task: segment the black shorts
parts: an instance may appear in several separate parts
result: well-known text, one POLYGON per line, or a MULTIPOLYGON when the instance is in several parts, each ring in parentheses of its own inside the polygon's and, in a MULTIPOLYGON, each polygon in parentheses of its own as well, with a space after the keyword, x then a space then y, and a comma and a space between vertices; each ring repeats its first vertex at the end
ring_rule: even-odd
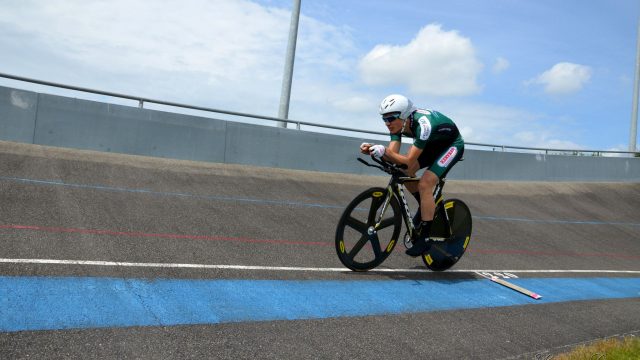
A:
POLYGON ((435 173, 441 180, 449 171, 462 157, 464 153, 464 143, 463 138, 459 137, 452 141, 440 142, 427 145, 421 154, 418 159, 420 169, 426 168, 435 173))

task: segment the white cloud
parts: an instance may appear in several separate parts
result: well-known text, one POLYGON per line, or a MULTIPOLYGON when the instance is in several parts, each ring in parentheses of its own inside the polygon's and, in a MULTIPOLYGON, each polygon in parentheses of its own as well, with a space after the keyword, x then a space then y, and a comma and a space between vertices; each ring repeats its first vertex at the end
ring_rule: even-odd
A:
POLYGON ((466 141, 479 143, 498 144, 514 144, 512 135, 524 128, 526 124, 533 124, 539 117, 539 115, 528 113, 518 109, 502 106, 493 105, 481 103, 473 103, 457 101, 443 103, 439 110, 451 117, 459 126, 466 141))
POLYGON ((554 133, 550 131, 540 129, 536 131, 527 130, 518 132, 513 135, 513 140, 515 144, 525 144, 516 146, 523 146, 553 149, 562 149, 573 150, 582 148, 583 147, 569 140, 565 140, 554 138, 554 133))
MULTIPOLYGON (((33 74, 18 70, 17 74, 47 80, 141 96, 216 108, 277 116, 291 12, 286 9, 265 6, 246 0, 193 0, 182 2, 169 0, 143 1, 112 0, 108 1, 53 0, 45 2, 24 0, 19 2, 0 3, 0 34, 7 31, 21 37, 3 56, 3 63, 15 63, 14 68, 24 69, 23 63, 32 63, 33 74), (52 59, 43 67, 42 57, 52 59), (37 51, 41 56, 28 56, 37 51)), ((345 56, 353 47, 349 29, 333 26, 302 15, 300 20, 293 89, 295 93, 301 83, 310 84, 351 70, 356 63, 345 56)))
POLYGON ((510 62, 506 59, 502 57, 498 57, 495 63, 492 68, 492 72, 495 74, 499 74, 503 72, 509 68, 510 66, 510 62))
POLYGON ((419 94, 442 96, 450 96, 469 95, 477 93, 482 89, 477 82, 477 78, 483 66, 476 57, 472 42, 455 31, 443 31, 440 25, 431 24, 421 29, 411 42, 405 45, 377 45, 361 60, 359 66, 361 77, 366 84, 373 85, 400 85, 407 86, 409 91, 419 94))
MULTIPOLYGON (((0 38, 0 61, 9 73, 75 85, 207 107, 273 116, 277 115, 290 16, 289 10, 259 5, 247 0, 140 1, 112 0, 108 2, 61 0, 40 1, 25 0, 18 2, 0 2, 0 34, 9 34, 0 38)), ((290 119, 382 132, 386 130, 377 113, 378 103, 389 93, 389 88, 358 87, 350 76, 359 63, 362 77, 375 83, 407 86, 415 93, 412 98, 418 106, 438 108, 457 122, 468 142, 537 146, 558 141, 556 135, 568 132, 551 132, 540 124, 543 116, 518 109, 485 104, 469 104, 467 100, 438 98, 441 104, 425 101, 432 95, 463 95, 479 92, 477 77, 482 68, 470 40, 453 31, 443 31, 439 25, 428 25, 408 44, 401 46, 378 45, 363 60, 354 57, 356 47, 349 28, 330 25, 303 15, 301 19, 292 92, 290 119)), ((224 116, 208 113, 209 117, 220 118, 224 116)), ((73 95, 83 98, 90 98, 87 94, 73 95)), ((274 123, 256 120, 260 125, 274 123)), ((118 102, 110 98, 98 101, 118 102)), ((178 108, 163 110, 184 112, 178 108)), ((54 92, 52 88, 37 91, 54 92)))
POLYGON ((452 118, 459 127, 466 142, 488 144, 546 148, 578 149, 583 147, 566 138, 567 131, 563 131, 556 125, 550 126, 545 124, 550 117, 542 113, 534 113, 521 109, 483 103, 475 103, 455 100, 442 103, 436 108, 452 118))
POLYGON ((553 95, 562 95, 571 94, 580 91, 590 79, 592 74, 592 69, 588 66, 566 62, 562 62, 555 65, 550 69, 544 72, 535 78, 525 83, 528 84, 539 84, 543 85, 546 93, 553 95))
POLYGON ((173 1, 131 2, 124 0, 114 0, 109 2, 79 1, 70 1, 24 2, 9 12, 3 11, 4 15, 0 19, 9 22, 24 32, 38 37, 50 46, 51 50, 79 62, 92 64, 108 71, 128 69, 132 71, 187 71, 211 73, 211 80, 217 80, 228 71, 233 71, 233 76, 243 76, 244 72, 260 63, 278 61, 271 51, 272 47, 283 47, 286 38, 289 14, 283 10, 266 8, 244 1, 232 2, 195 0, 182 4, 173 1), (243 31, 233 31, 239 22, 243 24, 243 31))
MULTIPOLYGON (((629 146, 624 144, 620 144, 616 145, 605 150, 607 151, 619 151, 628 152, 629 150, 629 146)), ((607 157, 631 157, 631 154, 621 153, 603 153, 600 155, 607 157)))
POLYGON ((353 113, 370 113, 375 114, 377 99, 373 99, 371 96, 367 96, 359 95, 354 94, 349 96, 344 97, 333 100, 330 101, 331 105, 338 110, 353 113))

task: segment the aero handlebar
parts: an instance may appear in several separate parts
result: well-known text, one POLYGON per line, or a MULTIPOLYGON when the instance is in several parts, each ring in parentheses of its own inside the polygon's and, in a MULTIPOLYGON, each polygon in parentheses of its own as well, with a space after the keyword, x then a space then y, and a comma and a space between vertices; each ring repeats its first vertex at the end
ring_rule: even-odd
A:
POLYGON ((372 164, 363 159, 359 157, 356 159, 360 162, 370 167, 374 167, 379 169, 389 174, 394 175, 401 175, 405 176, 406 175, 405 171, 408 167, 404 164, 399 165, 391 163, 381 159, 377 159, 376 157, 372 156, 370 158, 381 166, 372 164))

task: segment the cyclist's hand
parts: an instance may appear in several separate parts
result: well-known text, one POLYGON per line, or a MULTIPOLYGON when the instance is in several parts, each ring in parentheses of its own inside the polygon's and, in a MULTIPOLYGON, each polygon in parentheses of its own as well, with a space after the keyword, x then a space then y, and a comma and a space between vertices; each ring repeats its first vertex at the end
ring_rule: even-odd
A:
POLYGON ((373 146, 369 147, 369 153, 370 155, 380 159, 384 156, 386 148, 382 145, 371 145, 373 146))
POLYGON ((369 143, 363 143, 360 145, 360 149, 361 153, 365 154, 369 154, 369 148, 373 145, 369 143))

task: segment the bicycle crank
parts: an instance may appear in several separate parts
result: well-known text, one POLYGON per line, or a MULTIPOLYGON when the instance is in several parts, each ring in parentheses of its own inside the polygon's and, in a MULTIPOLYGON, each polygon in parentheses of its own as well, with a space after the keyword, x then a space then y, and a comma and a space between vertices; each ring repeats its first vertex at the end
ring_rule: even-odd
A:
POLYGON ((407 231, 404 236, 404 238, 403 243, 406 249, 410 249, 413 245, 413 241, 412 241, 411 237, 407 231))

